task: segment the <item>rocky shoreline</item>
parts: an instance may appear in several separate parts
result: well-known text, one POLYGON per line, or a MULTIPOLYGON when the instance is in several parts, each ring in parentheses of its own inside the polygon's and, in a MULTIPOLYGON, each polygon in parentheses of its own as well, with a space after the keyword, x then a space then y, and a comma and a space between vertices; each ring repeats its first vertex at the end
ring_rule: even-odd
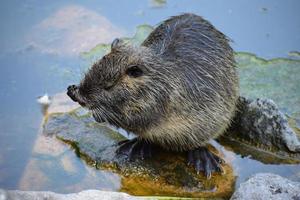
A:
MULTIPOLYGON (((300 183, 291 181, 287 179, 277 175, 268 173, 260 173, 253 176, 239 186, 239 188, 235 191, 230 200, 247 200, 251 199, 260 200, 300 200, 300 183)), ((173 197, 157 197, 153 196, 141 197, 143 196, 138 197, 129 195, 125 193, 119 192, 115 192, 95 190, 85 190, 78 193, 64 194, 60 194, 52 192, 46 191, 31 191, 9 190, 4 190, 0 189, 0 200, 68 200, 81 200, 85 199, 92 200, 124 200, 151 199, 155 200, 166 199, 189 199, 191 198, 173 197)), ((202 198, 205 199, 223 199, 221 198, 202 198)))

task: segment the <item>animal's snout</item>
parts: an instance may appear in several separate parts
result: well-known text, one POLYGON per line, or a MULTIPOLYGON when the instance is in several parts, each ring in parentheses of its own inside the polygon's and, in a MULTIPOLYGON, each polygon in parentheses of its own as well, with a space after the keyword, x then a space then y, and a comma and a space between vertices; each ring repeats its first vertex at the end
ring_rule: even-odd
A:
POLYGON ((86 102, 85 104, 83 97, 79 95, 79 91, 78 93, 79 88, 75 85, 72 85, 68 86, 67 90, 67 94, 74 102, 78 102, 81 106, 86 106, 86 102))
POLYGON ((72 85, 68 86, 67 90, 67 94, 73 101, 78 102, 78 100, 76 96, 76 92, 78 91, 78 87, 75 85, 72 85))

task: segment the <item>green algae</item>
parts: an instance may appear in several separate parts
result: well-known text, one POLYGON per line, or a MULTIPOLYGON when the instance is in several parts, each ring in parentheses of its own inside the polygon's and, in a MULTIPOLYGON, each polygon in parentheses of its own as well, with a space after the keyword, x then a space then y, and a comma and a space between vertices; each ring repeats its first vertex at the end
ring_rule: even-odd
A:
POLYGON ((126 42, 127 41, 133 43, 135 45, 140 45, 145 39, 153 30, 153 27, 149 25, 145 24, 137 26, 136 31, 136 32, 133 37, 123 38, 126 42))
MULTIPOLYGON (((127 37, 121 38, 123 41, 132 43, 132 44, 136 45, 140 45, 147 36, 153 31, 153 27, 149 25, 144 24, 142 25, 137 26, 135 34, 131 37, 127 37)), ((89 63, 94 62, 102 57, 110 51, 110 44, 99 44, 90 50, 91 51, 81 53, 81 57, 89 62, 89 63)))
POLYGON ((300 52, 298 51, 290 51, 288 54, 289 56, 297 59, 300 59, 300 52))
POLYGON ((88 52, 85 52, 81 53, 82 58, 83 58, 89 61, 93 62, 99 59, 105 55, 105 54, 109 53, 110 49, 110 44, 99 44, 97 45, 88 52))
POLYGON ((278 58, 267 60, 258 57, 252 54, 246 53, 237 53, 236 56, 240 80, 240 88, 241 95, 250 98, 269 98, 273 100, 278 105, 280 109, 292 117, 300 118, 300 87, 299 89, 300 81, 300 60, 296 60, 283 58, 278 58))
POLYGON ((161 8, 165 6, 167 2, 167 0, 151 0, 150 3, 151 7, 154 8, 161 8))

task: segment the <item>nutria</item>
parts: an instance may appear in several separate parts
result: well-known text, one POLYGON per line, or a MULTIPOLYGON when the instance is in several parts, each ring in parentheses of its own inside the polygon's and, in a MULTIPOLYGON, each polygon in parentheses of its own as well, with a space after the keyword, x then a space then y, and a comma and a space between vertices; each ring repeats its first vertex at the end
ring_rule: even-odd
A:
POLYGON ((79 86, 71 85, 68 89, 68 95, 74 100, 91 111, 96 121, 101 122, 105 121, 136 134, 137 138, 123 142, 119 144, 118 153, 126 153, 132 159, 149 157, 151 153, 151 145, 155 144, 169 150, 182 151, 188 151, 188 162, 196 168, 197 172, 203 171, 208 178, 213 171, 222 171, 220 158, 212 153, 205 147, 209 140, 217 137, 223 133, 229 126, 235 113, 239 90, 238 76, 236 71, 233 51, 226 36, 219 31, 207 21, 201 17, 194 14, 184 14, 172 17, 161 23, 140 46, 135 46, 117 39, 111 43, 111 52, 95 63, 87 73, 79 86))

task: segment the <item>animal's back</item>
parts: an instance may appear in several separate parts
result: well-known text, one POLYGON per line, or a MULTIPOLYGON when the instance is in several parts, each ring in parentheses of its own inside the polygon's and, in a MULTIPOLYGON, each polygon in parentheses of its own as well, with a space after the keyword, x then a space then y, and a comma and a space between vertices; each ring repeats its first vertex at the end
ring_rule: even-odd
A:
POLYGON ((220 32, 212 25, 201 17, 193 14, 183 14, 169 19, 160 24, 149 36, 142 45, 150 48, 161 57, 164 61, 169 62, 170 73, 173 73, 172 77, 177 77, 174 84, 179 84, 170 99, 169 114, 161 124, 161 126, 150 129, 146 136, 163 144, 163 146, 173 146, 169 148, 186 149, 194 148, 204 144, 210 139, 214 138, 223 133, 230 123, 235 111, 238 94, 238 82, 233 53, 231 48, 225 35, 220 32))
MULTIPOLYGON (((236 72, 234 68, 235 63, 232 49, 228 43, 228 40, 224 34, 219 31, 212 25, 201 17, 193 14, 185 14, 173 17, 165 21, 152 32, 142 45, 152 48, 156 53, 161 55, 164 60, 176 63, 176 65, 173 65, 175 71, 183 71, 182 75, 185 75, 188 82, 192 81, 192 84, 203 84, 217 90, 220 87, 225 85, 228 86, 228 81, 237 82, 236 72), (226 73, 228 75, 233 75, 235 80, 227 80, 232 77, 225 77, 228 79, 219 79, 222 77, 222 73, 226 73)), ((231 93, 229 88, 228 94, 231 93)))

